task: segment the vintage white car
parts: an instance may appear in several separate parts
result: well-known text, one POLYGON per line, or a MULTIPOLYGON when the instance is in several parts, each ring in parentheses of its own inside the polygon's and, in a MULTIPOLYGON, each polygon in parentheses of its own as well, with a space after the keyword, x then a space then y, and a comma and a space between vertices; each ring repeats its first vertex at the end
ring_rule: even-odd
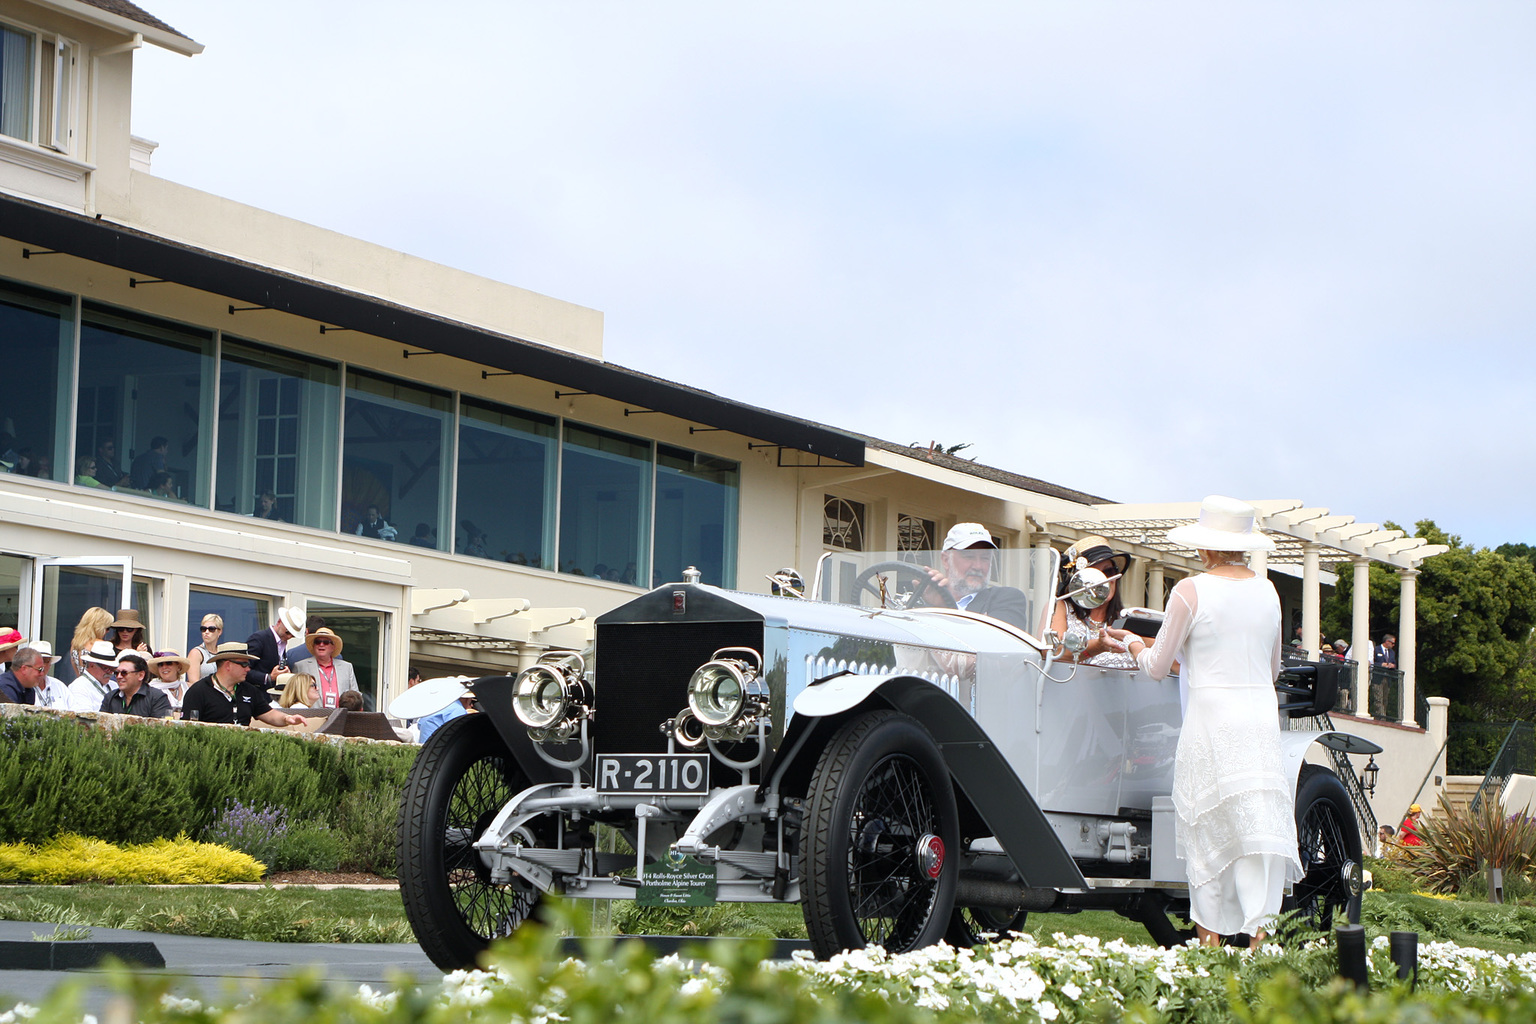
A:
MULTIPOLYGON (((1177 679, 1153 681, 1138 671, 1070 664, 1048 625, 1058 577, 1054 551, 996 552, 991 584, 1017 588, 1011 603, 1027 628, 948 607, 924 567, 939 564, 935 551, 824 557, 807 597, 794 596, 796 578, 775 577, 776 594, 736 593, 690 581, 660 587, 597 619, 595 656, 555 655, 515 677, 486 677, 469 684, 479 712, 450 721, 426 743, 408 779, 400 820, 399 867, 404 905, 422 948, 443 969, 463 967, 530 917, 544 895, 696 906, 722 901, 799 903, 817 956, 874 943, 898 952, 937 942, 966 943, 1022 923, 1027 912, 1111 909, 1144 924, 1165 945, 1187 938, 1187 885, 1174 843, 1170 788, 1182 713, 1177 679)), ((1330 728, 1284 731, 1306 877, 1288 899, 1318 926, 1358 895, 1361 847, 1347 755, 1380 749, 1330 728)), ((1310 667, 1282 672, 1276 712, 1287 725, 1303 724, 1331 704, 1334 680, 1310 667)), ((1104 589, 1091 568, 1077 583, 1104 589)))

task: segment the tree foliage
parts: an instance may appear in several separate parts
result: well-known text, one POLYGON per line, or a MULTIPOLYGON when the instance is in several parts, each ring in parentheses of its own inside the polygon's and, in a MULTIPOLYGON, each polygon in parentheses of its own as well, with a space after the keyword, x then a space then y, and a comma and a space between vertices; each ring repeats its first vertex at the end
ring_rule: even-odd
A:
MULTIPOLYGON (((1505 545, 1495 550, 1474 548, 1427 519, 1417 522, 1414 535, 1435 544, 1446 544, 1451 550, 1424 561, 1417 582, 1417 687, 1420 693, 1450 698, 1452 718, 1494 720, 1536 717, 1536 654, 1531 635, 1536 623, 1536 569, 1527 552, 1536 553, 1525 545, 1505 545)), ((1370 629, 1373 642, 1385 633, 1398 631, 1400 584, 1396 571, 1374 562, 1370 567, 1370 629)), ((1326 635, 1350 635, 1353 575, 1348 563, 1338 566, 1339 579, 1334 594, 1322 610, 1326 635)))

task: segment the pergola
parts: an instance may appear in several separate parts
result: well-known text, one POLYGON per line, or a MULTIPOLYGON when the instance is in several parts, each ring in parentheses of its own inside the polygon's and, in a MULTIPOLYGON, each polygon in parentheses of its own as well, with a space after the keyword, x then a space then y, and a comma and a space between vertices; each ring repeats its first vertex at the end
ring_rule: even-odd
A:
MULTIPOLYGON (((1389 529, 1290 499, 1249 500, 1258 511, 1257 525, 1276 543, 1276 552, 1254 556, 1253 567, 1263 572, 1271 562, 1300 565, 1302 588, 1302 633, 1311 658, 1320 656, 1316 647, 1320 626, 1320 563, 1350 561, 1353 569, 1351 650, 1366 652, 1374 650, 1369 634, 1369 564, 1374 561, 1393 566, 1399 577, 1401 590, 1398 634, 1398 666, 1403 674, 1401 717, 1404 724, 1413 724, 1415 697, 1415 632, 1416 580, 1421 562, 1448 549, 1389 529)), ((1104 536, 1138 557, 1138 578, 1127 580, 1127 590, 1135 593, 1144 582, 1148 606, 1161 609, 1165 567, 1172 566, 1191 572, 1200 568, 1194 551, 1169 542, 1167 534, 1171 528, 1198 521, 1200 502, 1092 505, 1093 517, 1051 521, 1052 530, 1104 536)), ((1365 707, 1371 657, 1357 658, 1355 707, 1365 707)))

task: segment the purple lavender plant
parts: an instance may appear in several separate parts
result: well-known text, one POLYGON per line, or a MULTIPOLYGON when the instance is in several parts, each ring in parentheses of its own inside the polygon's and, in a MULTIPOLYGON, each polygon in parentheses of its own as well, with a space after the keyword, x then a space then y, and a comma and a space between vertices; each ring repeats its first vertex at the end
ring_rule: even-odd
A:
POLYGON ((272 865, 288 829, 287 817, 284 809, 273 807, 255 808, 245 806, 237 800, 231 800, 219 817, 205 830, 204 841, 221 845, 244 852, 266 865, 272 865))

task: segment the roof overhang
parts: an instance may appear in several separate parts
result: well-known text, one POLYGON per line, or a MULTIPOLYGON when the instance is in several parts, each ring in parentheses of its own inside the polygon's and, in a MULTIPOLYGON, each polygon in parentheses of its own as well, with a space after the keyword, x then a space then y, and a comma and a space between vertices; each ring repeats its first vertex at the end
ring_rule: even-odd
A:
POLYGON ((513 372, 665 414, 706 427, 729 431, 779 447, 849 466, 864 466, 865 445, 861 438, 608 363, 440 317, 374 297, 183 244, 128 227, 0 194, 0 219, 5 235, 19 242, 313 320, 318 324, 346 329, 456 357, 493 370, 513 372))
MULTIPOLYGON (((1368 523, 1357 523, 1352 516, 1332 514, 1328 508, 1310 507, 1298 499, 1249 500, 1258 512, 1257 526, 1276 543, 1276 550, 1267 556, 1270 563, 1302 563, 1310 544, 1321 562, 1363 559, 1385 563, 1400 569, 1415 569, 1426 559, 1450 549, 1368 523)), ((1071 521, 1057 520, 1056 525, 1183 557, 1193 556, 1193 550, 1169 542, 1168 530, 1199 520, 1200 502, 1144 504, 1103 504, 1091 506, 1095 515, 1071 521)))
POLYGON ((191 56, 204 52, 204 45, 173 31, 169 31, 156 25, 118 14, 82 0, 30 0, 36 4, 59 11, 79 20, 132 36, 139 35, 145 41, 182 55, 191 56))

